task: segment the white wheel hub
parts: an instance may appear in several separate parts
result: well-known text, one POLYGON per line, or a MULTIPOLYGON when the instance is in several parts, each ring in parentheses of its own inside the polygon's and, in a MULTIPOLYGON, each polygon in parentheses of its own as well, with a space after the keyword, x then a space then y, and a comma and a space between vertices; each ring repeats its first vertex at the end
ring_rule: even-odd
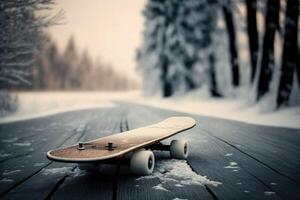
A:
POLYGON ((133 154, 130 161, 130 168, 132 173, 139 175, 147 175, 152 173, 154 168, 155 163, 155 159, 154 155, 152 151, 148 151, 143 150, 133 153, 133 154))
POLYGON ((188 155, 188 145, 186 141, 182 140, 172 140, 170 146, 170 154, 172 158, 181 159, 187 159, 188 155))

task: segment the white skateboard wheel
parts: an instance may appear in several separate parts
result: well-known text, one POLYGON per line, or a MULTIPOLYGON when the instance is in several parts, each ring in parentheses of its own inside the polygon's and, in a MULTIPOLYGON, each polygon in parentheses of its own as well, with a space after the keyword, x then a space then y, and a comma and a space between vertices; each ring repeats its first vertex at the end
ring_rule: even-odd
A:
POLYGON ((99 166, 98 165, 97 163, 78 163, 78 168, 81 170, 89 171, 94 172, 92 171, 97 171, 99 166))
POLYGON ((172 158, 181 159, 187 159, 188 155, 188 146, 186 141, 182 140, 172 140, 170 146, 170 154, 172 158))
POLYGON ((133 153, 133 154, 130 161, 130 168, 132 173, 139 175, 148 175, 152 173, 154 168, 155 160, 155 159, 154 155, 152 151, 148 151, 143 150, 133 153))

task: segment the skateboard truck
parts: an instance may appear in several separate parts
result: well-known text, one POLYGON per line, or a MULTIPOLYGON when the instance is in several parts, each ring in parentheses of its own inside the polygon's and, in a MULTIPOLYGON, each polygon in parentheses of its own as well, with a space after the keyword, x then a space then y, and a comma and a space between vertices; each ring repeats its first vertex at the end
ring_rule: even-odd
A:
POLYGON ((112 151, 118 146, 113 146, 115 145, 111 142, 108 142, 106 146, 104 146, 108 149, 106 150, 112 151))
POLYGON ((85 150, 84 143, 80 142, 79 141, 77 149, 80 150, 85 150))
POLYGON ((165 151, 170 151, 170 145, 166 145, 161 143, 162 142, 157 142, 159 143, 156 143, 152 145, 151 144, 148 148, 152 150, 165 151))

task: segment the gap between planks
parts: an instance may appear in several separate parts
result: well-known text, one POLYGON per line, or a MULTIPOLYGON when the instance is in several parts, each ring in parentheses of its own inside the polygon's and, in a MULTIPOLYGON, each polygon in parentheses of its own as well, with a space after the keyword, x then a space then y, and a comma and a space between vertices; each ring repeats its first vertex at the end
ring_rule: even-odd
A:
MULTIPOLYGON (((59 188, 65 181, 69 175, 65 175, 60 179, 59 179, 57 183, 54 186, 47 196, 46 195, 45 200, 47 200, 51 199, 51 198, 59 188)), ((83 130, 77 140, 77 142, 81 141, 81 139, 85 137, 85 134, 88 127, 88 123, 86 123, 83 130)), ((78 166, 74 166, 71 171, 73 172, 77 167, 78 166)), ((73 135, 71 136, 73 136, 77 135, 75 134, 73 135)), ((78 128, 73 129, 75 130, 78 128)), ((52 160, 51 163, 53 162, 52 160)), ((66 143, 66 140, 65 141, 66 143)))
POLYGON ((277 170, 268 164, 267 164, 255 157, 244 151, 227 141, 221 138, 214 135, 209 131, 203 128, 199 128, 208 134, 210 136, 228 145, 245 155, 259 163, 271 170, 279 175, 280 175, 284 177, 297 184, 298 185, 300 185, 300 182, 289 176, 277 170))
MULTIPOLYGON (((112 200, 116 200, 117 198, 118 188, 118 184, 119 180, 118 180, 120 169, 120 164, 118 164, 117 167, 116 173, 115 173, 113 182, 112 187, 112 200)), ((128 121, 127 120, 125 116, 123 116, 120 123, 120 132, 128 131, 129 129, 128 121)))

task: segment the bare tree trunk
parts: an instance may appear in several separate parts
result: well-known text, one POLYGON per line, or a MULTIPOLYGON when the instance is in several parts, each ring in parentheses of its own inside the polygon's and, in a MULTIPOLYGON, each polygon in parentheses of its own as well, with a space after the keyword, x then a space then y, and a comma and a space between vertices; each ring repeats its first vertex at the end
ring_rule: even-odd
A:
POLYGON ((173 93, 171 84, 167 77, 168 69, 169 66, 167 58, 163 58, 162 61, 163 62, 162 67, 162 73, 161 77, 162 87, 162 93, 163 97, 170 97, 172 94, 173 93))
POLYGON ((250 52, 251 64, 252 69, 251 70, 251 83, 253 83, 257 67, 258 50, 259 46, 258 38, 257 21, 256 13, 257 7, 257 0, 246 0, 247 16, 247 23, 249 47, 250 52))
POLYGON ((298 22, 298 8, 299 0, 287 0, 285 25, 284 42, 282 59, 281 72, 280 81, 277 99, 277 107, 288 104, 288 102, 292 88, 293 81, 294 71, 297 67, 298 59, 298 26, 297 28, 298 22))
POLYGON ((209 68, 210 84, 210 92, 213 97, 220 97, 222 96, 219 92, 217 84, 216 76, 215 65, 215 57, 213 53, 212 52, 209 56, 209 64, 210 64, 209 68))
POLYGON ((234 23, 233 19, 233 15, 231 9, 228 7, 231 6, 227 4, 222 6, 225 22, 228 34, 229 44, 230 58, 232 70, 232 82, 233 86, 237 87, 240 83, 239 76, 239 68, 238 57, 238 53, 236 45, 236 36, 234 23))
POLYGON ((262 59, 260 64, 260 68, 258 82, 257 97, 257 101, 264 95, 269 91, 269 84, 271 80, 274 68, 274 45, 275 33, 277 28, 279 24, 279 18, 280 0, 268 0, 267 3, 265 22, 265 32, 263 40, 262 59))
MULTIPOLYGON (((298 45, 298 61, 296 69, 297 73, 296 71, 297 74, 298 86, 300 89, 300 48, 298 45)), ((298 39, 299 41, 299 38, 298 39)))

